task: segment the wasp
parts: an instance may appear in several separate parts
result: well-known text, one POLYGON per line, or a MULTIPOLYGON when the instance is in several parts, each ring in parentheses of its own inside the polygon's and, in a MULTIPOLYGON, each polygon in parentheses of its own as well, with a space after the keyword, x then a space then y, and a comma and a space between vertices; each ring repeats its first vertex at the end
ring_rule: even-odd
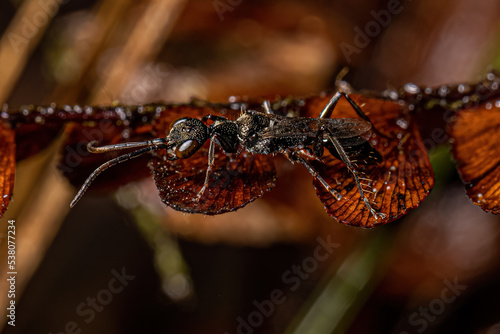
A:
POLYGON ((342 161, 352 174, 362 200, 375 219, 384 218, 384 214, 373 209, 364 193, 359 173, 355 167, 355 163, 371 165, 381 162, 382 158, 379 152, 366 139, 372 131, 372 124, 359 106, 346 93, 336 92, 317 118, 282 116, 273 111, 268 100, 263 102, 263 111, 249 110, 242 110, 241 114, 235 121, 216 115, 207 115, 201 119, 184 117, 173 122, 167 136, 142 142, 123 143, 98 147, 96 141, 89 142, 87 148, 90 153, 101 153, 125 149, 138 148, 139 149, 106 162, 96 169, 87 179, 71 203, 71 208, 79 201, 90 185, 100 173, 108 168, 151 151, 166 150, 167 160, 188 159, 209 140, 208 160, 205 181, 195 200, 199 200, 208 186, 210 173, 214 166, 214 154, 216 145, 220 146, 225 153, 237 153, 242 149, 253 154, 271 155, 282 154, 292 163, 300 163, 309 171, 336 200, 341 200, 342 196, 326 182, 324 178, 315 170, 310 161, 315 160, 321 161, 325 148, 334 156, 342 161), (360 118, 331 118, 333 110, 342 96, 348 101, 360 118))

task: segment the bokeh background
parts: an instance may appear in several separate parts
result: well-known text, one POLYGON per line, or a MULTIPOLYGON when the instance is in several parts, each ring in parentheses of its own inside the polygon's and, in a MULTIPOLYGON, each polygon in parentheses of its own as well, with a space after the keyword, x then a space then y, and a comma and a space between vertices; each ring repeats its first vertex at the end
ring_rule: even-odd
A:
MULTIPOLYGON (((88 192, 76 208, 69 210, 69 204, 76 191, 55 169, 61 139, 39 154, 18 163, 14 198, 1 223, 1 310, 6 310, 6 220, 16 218, 18 270, 16 328, 6 325, 6 317, 0 317, 3 333, 445 333, 500 333, 500 217, 485 213, 467 199, 446 142, 425 138, 436 176, 436 187, 421 207, 395 223, 369 230, 343 226, 327 215, 315 194, 308 172, 278 159, 278 185, 273 191, 241 210, 216 217, 183 214, 162 206, 151 178, 126 185, 109 194, 88 192), (121 291, 115 293, 110 281, 123 271, 128 275, 121 291), (333 242, 332 252, 318 258, 318 246, 333 242), (89 310, 93 299, 97 302, 93 318, 78 311, 89 310)), ((500 4, 497 0, 343 1, 153 0, 149 1, 7 0, 0 2, 0 102, 13 107, 29 104, 136 104, 161 101, 186 103, 193 97, 222 103, 234 96, 315 95, 334 88, 338 72, 347 65, 350 69, 345 78, 355 89, 377 91, 402 87, 407 81, 430 86, 480 80, 492 68, 500 69, 500 4)), ((420 123, 424 134, 446 127, 439 113, 420 123)))

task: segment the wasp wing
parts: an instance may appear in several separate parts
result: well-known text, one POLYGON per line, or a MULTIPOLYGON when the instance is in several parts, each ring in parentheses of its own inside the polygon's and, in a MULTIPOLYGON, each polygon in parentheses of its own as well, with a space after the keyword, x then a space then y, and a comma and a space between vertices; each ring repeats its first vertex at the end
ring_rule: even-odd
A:
POLYGON ((319 119, 321 125, 333 136, 338 139, 343 139, 361 137, 368 137, 373 126, 368 122, 360 119, 348 118, 333 118, 328 119, 319 119))
MULTIPOLYGON (((355 165, 376 165, 384 161, 381 155, 370 143, 370 142, 362 137, 357 136, 350 138, 342 138, 338 140, 348 157, 351 162, 355 165)), ((340 160, 340 157, 335 147, 330 142, 326 142, 325 146, 334 157, 340 160)))
POLYGON ((368 137, 372 126, 370 123, 360 119, 347 118, 329 119, 323 119, 303 117, 286 117, 274 116, 274 119, 269 127, 261 131, 260 136, 265 139, 269 138, 284 137, 288 138, 305 137, 314 138, 322 128, 330 133, 335 137, 339 139, 346 138, 362 137, 363 136, 368 137))
MULTIPOLYGON (((360 119, 342 118, 337 119, 329 119, 321 120, 325 129, 329 134, 337 139, 347 155, 350 161, 354 164, 371 165, 375 165, 383 161, 381 154, 371 145, 369 139, 372 133, 372 125, 368 122, 360 119)), ((325 146, 337 159, 341 159, 333 144, 329 141, 325 139, 325 146)))

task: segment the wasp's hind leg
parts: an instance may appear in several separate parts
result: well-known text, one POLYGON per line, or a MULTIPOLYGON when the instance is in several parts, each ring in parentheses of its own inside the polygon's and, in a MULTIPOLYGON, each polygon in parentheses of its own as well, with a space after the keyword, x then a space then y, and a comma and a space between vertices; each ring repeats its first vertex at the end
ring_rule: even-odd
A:
MULTIPOLYGON (((365 195, 360 178, 358 173, 339 141, 334 136, 334 135, 327 130, 322 128, 319 132, 325 133, 328 140, 335 148, 341 160, 348 168, 353 175, 357 188, 364 203, 376 220, 386 218, 385 214, 378 212, 372 208, 369 201, 365 195)), ((341 96, 344 96, 356 112, 360 118, 371 123, 368 117, 356 103, 344 92, 336 92, 321 113, 319 118, 330 118, 341 96)))
POLYGON ((198 193, 196 197, 196 201, 199 201, 205 192, 208 186, 210 174, 214 164, 214 157, 215 143, 213 139, 211 137, 208 155, 208 165, 203 186, 202 187, 198 193))
POLYGON ((342 196, 326 182, 323 178, 306 159, 303 158, 299 152, 295 151, 289 151, 286 155, 289 160, 293 163, 298 162, 305 166, 311 175, 318 180, 329 193, 337 200, 341 200, 342 196))
POLYGON ((332 97, 321 113, 319 118, 330 118, 340 98, 340 97, 344 96, 349 103, 356 112, 360 118, 371 123, 370 119, 369 118, 356 103, 349 96, 349 95, 343 92, 337 91, 332 97))
POLYGON ((371 123, 371 122, 368 116, 364 113, 359 105, 350 98, 348 94, 344 93, 341 93, 346 99, 350 104, 356 112, 360 118, 371 123))
POLYGON ((342 93, 338 92, 336 92, 332 97, 328 103, 322 111, 319 117, 320 118, 330 118, 332 113, 336 106, 339 100, 342 95, 342 93))
POLYGON ((280 113, 275 110, 273 110, 269 101, 270 100, 265 100, 262 104, 265 114, 270 115, 280 115, 280 113))
POLYGON ((354 178, 356 184, 361 197, 365 205, 369 210, 371 214, 375 217, 375 220, 382 219, 386 217, 386 215, 382 213, 377 211, 371 207, 370 202, 364 194, 364 192, 360 178, 358 173, 351 162, 339 141, 328 132, 326 135, 328 139, 334 146, 340 158, 348 168, 351 173, 353 174, 354 178))

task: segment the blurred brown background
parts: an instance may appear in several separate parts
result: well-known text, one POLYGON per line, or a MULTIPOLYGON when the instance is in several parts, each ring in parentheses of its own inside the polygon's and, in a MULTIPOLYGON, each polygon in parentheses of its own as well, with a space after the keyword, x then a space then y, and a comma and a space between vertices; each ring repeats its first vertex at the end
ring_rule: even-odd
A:
MULTIPOLYGON (((16 219, 18 268, 16 329, 3 323, 3 333, 163 333, 374 333, 500 333, 500 307, 499 218, 481 211, 469 201, 456 172, 446 143, 427 142, 436 175, 436 188, 420 208, 399 221, 373 230, 361 230, 340 225, 327 215, 316 196, 308 172, 278 160, 278 185, 273 191, 239 211, 216 217, 180 214, 160 204, 152 179, 123 186, 115 195, 89 194, 71 211, 67 208, 75 191, 56 171, 57 144, 18 165, 14 198, 1 224, 4 234, 7 219, 16 219), (321 261, 315 250, 329 240, 335 244, 334 251, 321 261), (118 281, 109 282, 124 270, 132 278, 117 293, 118 281), (93 318, 90 314, 92 298, 97 298, 93 318), (280 299, 272 292, 281 291, 280 299)), ((496 1, 336 1, 160 0, 142 1, 10 0, 0 3, 0 101, 12 107, 28 104, 110 104, 116 101, 127 104, 163 101, 186 102, 192 97, 225 102, 232 96, 311 95, 334 87, 336 75, 345 65, 351 68, 345 79, 358 89, 398 88, 409 81, 424 85, 477 81, 491 68, 500 68, 500 3, 496 1)), ((445 127, 441 122, 422 122, 423 131, 445 127)), ((6 292, 0 294, 1 308, 6 308, 6 292)), ((1 268, 7 261, 2 250, 1 268)))

